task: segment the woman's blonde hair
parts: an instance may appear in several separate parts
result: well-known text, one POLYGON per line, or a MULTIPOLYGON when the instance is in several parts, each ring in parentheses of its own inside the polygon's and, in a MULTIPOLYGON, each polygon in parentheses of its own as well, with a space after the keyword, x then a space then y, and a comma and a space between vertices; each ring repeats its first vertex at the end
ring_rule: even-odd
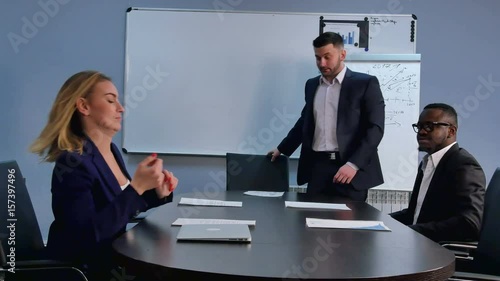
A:
POLYGON ((54 102, 50 112, 48 122, 38 137, 30 147, 31 152, 35 153, 41 156, 43 161, 50 162, 56 161, 60 154, 65 151, 78 151, 81 155, 83 152, 83 144, 84 134, 79 113, 76 106, 78 99, 87 97, 92 91, 96 84, 103 81, 112 81, 108 76, 96 71, 82 71, 71 76, 62 86, 54 102))

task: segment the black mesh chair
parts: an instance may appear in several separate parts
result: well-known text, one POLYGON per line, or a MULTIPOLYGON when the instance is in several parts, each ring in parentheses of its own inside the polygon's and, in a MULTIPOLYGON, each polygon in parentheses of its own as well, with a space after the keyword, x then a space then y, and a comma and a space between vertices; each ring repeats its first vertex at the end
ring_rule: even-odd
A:
POLYGON ((456 271, 454 276, 448 280, 500 280, 500 186, 500 168, 497 168, 492 177, 486 190, 483 217, 479 240, 477 243, 462 243, 458 242, 441 244, 445 247, 456 252, 456 271))
POLYGON ((25 184, 25 180, 16 161, 10 161, 6 162, 0 162, 0 191, 2 200, 0 203, 2 209, 0 213, 0 259, 1 263, 0 274, 4 276, 6 280, 80 280, 87 281, 85 274, 75 265, 65 262, 47 259, 45 247, 37 220, 28 191, 25 184))
POLYGON ((271 161, 270 155, 258 155, 246 154, 226 153, 226 169, 227 181, 226 190, 239 190, 246 191, 250 190, 261 191, 289 191, 289 176, 288 157, 281 155, 272 162, 271 161))

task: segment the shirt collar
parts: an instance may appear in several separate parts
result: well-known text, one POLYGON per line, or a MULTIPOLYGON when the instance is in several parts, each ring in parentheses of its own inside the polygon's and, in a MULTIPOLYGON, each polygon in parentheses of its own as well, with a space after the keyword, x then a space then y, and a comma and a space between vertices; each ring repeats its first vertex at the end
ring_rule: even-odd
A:
POLYGON ((339 81, 337 82, 341 85, 343 80, 345 76, 347 67, 344 65, 343 69, 339 73, 333 80, 333 82, 334 83, 330 84, 328 80, 326 80, 322 75, 320 78, 320 84, 323 84, 330 85, 337 83, 334 81, 339 81))
POLYGON ((428 154, 424 156, 423 161, 422 169, 424 170, 427 164, 429 159, 430 159, 433 164, 434 168, 437 167, 437 166, 442 158, 451 147, 455 144, 456 144, 456 141, 449 145, 437 151, 432 154, 428 154))

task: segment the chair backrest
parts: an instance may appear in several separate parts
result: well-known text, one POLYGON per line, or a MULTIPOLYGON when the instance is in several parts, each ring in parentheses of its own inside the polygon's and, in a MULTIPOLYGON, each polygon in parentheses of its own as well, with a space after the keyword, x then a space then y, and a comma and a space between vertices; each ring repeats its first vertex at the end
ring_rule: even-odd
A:
POLYGON ((227 153, 226 156, 226 169, 227 181, 226 190, 245 190, 268 191, 289 191, 289 178, 288 157, 281 155, 272 162, 270 156, 262 155, 227 153))
POLYGON ((6 162, 0 162, 0 192, 2 200, 0 203, 2 210, 0 213, 0 239, 4 254, 9 256, 11 247, 15 246, 15 259, 19 261, 26 260, 36 259, 40 258, 45 248, 40 230, 29 194, 25 184, 25 180, 16 161, 8 161, 6 162))
POLYGON ((499 266, 500 264, 500 240, 500 168, 497 168, 490 181, 486 190, 482 224, 477 251, 474 258, 483 267, 486 273, 500 272, 499 266))

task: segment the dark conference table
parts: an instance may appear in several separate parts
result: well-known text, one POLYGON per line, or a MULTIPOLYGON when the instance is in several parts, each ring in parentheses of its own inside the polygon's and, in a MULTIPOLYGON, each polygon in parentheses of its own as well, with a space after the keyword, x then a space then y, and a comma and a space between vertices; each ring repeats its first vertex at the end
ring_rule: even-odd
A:
POLYGON ((311 197, 305 194, 287 193, 279 198, 267 198, 244 195, 242 191, 221 191, 208 194, 176 194, 173 202, 159 207, 140 223, 115 240, 113 245, 118 263, 123 266, 129 275, 137 274, 168 280, 281 280, 286 279, 341 280, 445 280, 453 274, 455 265, 453 253, 396 221, 364 202, 332 201, 311 197), (250 227, 252 242, 247 244, 210 242, 177 242, 176 237, 180 226, 170 226, 177 218, 201 218, 255 220, 257 225, 250 227), (330 219, 380 220, 393 231, 389 232, 381 231, 307 228, 306 217, 330 219), (345 203, 352 211, 285 208, 284 201, 299 201, 345 203), (243 201, 243 207, 210 207, 177 205, 181 197, 238 201, 243 201))

